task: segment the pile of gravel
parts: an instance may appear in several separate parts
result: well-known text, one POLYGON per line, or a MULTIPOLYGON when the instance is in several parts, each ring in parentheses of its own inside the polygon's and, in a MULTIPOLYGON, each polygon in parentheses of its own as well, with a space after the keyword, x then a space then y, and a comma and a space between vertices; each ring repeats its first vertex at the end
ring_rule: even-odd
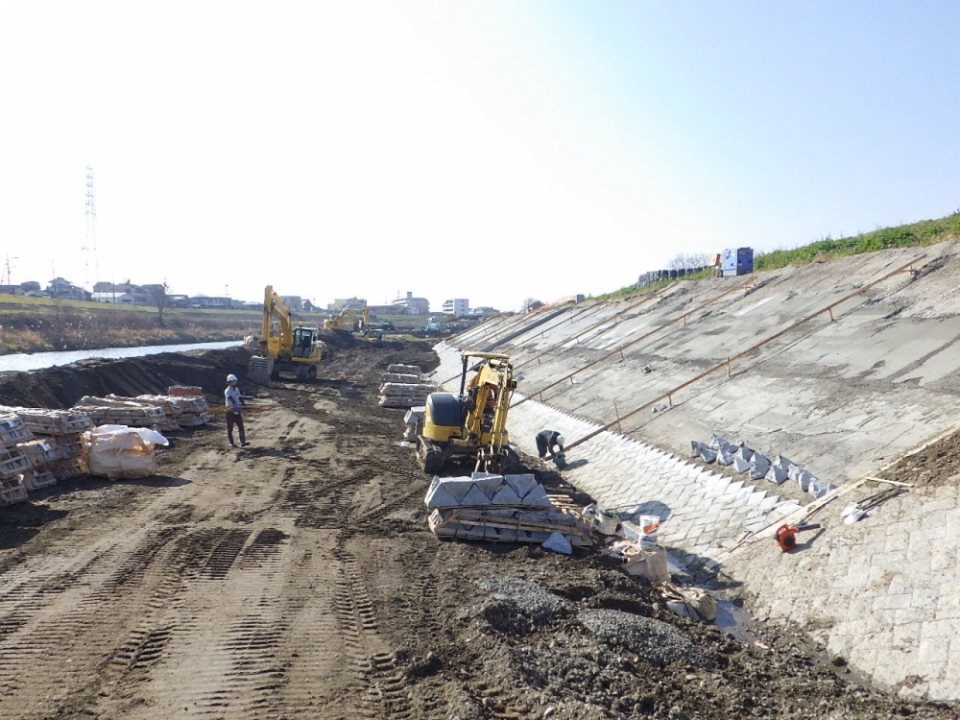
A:
POLYGON ((550 592, 542 584, 511 577, 478 580, 477 585, 484 591, 492 594, 495 600, 507 604, 519 614, 529 619, 534 625, 543 626, 557 618, 568 617, 576 613, 576 607, 573 603, 550 592))
POLYGON ((659 667, 676 662, 699 667, 709 667, 711 663, 685 633, 667 623, 617 610, 589 609, 579 612, 578 620, 600 640, 608 645, 623 647, 643 658, 653 666, 659 667))

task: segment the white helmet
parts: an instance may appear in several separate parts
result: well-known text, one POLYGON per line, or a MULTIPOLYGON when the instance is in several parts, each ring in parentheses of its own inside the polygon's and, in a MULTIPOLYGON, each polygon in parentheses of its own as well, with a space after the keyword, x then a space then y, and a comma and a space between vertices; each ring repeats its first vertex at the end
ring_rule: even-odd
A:
POLYGON ((558 435, 556 439, 557 444, 561 446, 565 445, 565 440, 563 436, 562 435, 558 435))
POLYGON ((233 374, 229 374, 226 379, 227 383, 234 382, 238 382, 238 380, 237 376, 233 374))

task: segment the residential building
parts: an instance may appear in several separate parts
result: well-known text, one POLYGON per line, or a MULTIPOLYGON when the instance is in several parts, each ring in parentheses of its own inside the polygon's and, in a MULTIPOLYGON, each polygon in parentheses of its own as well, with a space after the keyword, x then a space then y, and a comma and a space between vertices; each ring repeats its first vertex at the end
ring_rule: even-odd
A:
POLYGON ((90 293, 79 287, 74 285, 67 280, 61 277, 57 277, 50 281, 45 291, 46 294, 52 298, 66 300, 90 300, 90 293))
POLYGON ((346 309, 354 309, 361 310, 365 307, 367 307, 367 300, 355 297, 350 298, 336 298, 333 303, 329 304, 327 308, 330 312, 338 313, 346 309))
POLYGON ((208 296, 203 294, 199 294, 190 298, 190 303, 193 308, 204 309, 229 309, 231 306, 231 299, 228 297, 220 297, 208 296))
POLYGON ((468 299, 457 298, 455 299, 449 299, 444 301, 442 308, 445 314, 452 314, 458 318, 469 314, 469 303, 468 299))
POLYGON ((420 315, 429 313, 429 301, 425 298, 413 297, 411 292, 408 291, 405 298, 399 298, 390 303, 394 309, 395 314, 401 314, 420 315))

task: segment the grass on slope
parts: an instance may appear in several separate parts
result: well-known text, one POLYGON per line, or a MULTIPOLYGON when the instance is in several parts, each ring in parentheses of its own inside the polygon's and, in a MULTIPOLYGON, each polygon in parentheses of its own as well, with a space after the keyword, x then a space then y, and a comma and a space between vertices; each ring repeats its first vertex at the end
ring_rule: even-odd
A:
MULTIPOLYGON (((818 241, 790 250, 781 249, 768 252, 754 251, 754 271, 774 270, 791 265, 804 265, 816 261, 832 260, 841 257, 895 248, 924 247, 952 239, 960 239, 960 208, 952 214, 939 220, 928 220, 859 234, 835 240, 828 236, 818 241)), ((673 279, 663 279, 639 289, 631 285, 603 295, 591 296, 589 300, 601 300, 634 295, 647 292, 679 280, 673 279)), ((693 275, 686 275, 683 280, 700 279, 713 276, 712 270, 708 269, 693 275)))

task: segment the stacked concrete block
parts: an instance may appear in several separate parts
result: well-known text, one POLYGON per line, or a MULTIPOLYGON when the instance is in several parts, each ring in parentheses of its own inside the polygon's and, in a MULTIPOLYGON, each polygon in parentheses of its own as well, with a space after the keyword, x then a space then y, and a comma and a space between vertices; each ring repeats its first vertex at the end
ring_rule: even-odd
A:
POLYGON ((74 409, 86 412, 96 425, 124 425, 130 427, 140 427, 151 428, 163 431, 170 431, 180 428, 169 420, 163 408, 150 404, 142 403, 130 398, 121 398, 113 395, 105 397, 84 396, 74 405, 74 409))
POLYGON ((140 395, 133 399, 138 402, 153 405, 163 409, 171 426, 182 427, 197 427, 209 423, 208 404, 202 395, 140 395))
POLYGON ((425 406, 413 406, 407 412, 404 417, 405 428, 403 438, 406 442, 416 442, 419 430, 422 425, 425 412, 425 406))
POLYGON ((31 458, 33 465, 29 473, 25 473, 25 482, 28 488, 34 490, 53 484, 57 481, 87 474, 87 453, 89 445, 85 433, 95 425, 87 413, 76 410, 56 410, 17 407, 12 409, 31 431, 36 441, 20 445, 31 458))
POLYGON ((432 511, 427 521, 431 529, 438 536, 444 537, 502 542, 528 542, 542 544, 557 532, 573 545, 590 545, 591 539, 585 523, 579 511, 561 497, 550 497, 532 474, 498 475, 476 473, 470 476, 447 478, 435 477, 425 497, 425 503, 432 511))
POLYGON ((420 367, 409 365, 390 365, 387 371, 381 375, 380 396, 379 403, 381 407, 398 408, 409 408, 425 405, 427 396, 438 389, 437 385, 424 380, 420 367))
POLYGON ((32 440, 33 436, 24 426, 19 417, 13 413, 4 413, 0 418, 0 505, 7 505, 25 501, 27 497, 27 490, 23 482, 23 473, 31 468, 30 458, 17 446, 20 442, 32 440))

